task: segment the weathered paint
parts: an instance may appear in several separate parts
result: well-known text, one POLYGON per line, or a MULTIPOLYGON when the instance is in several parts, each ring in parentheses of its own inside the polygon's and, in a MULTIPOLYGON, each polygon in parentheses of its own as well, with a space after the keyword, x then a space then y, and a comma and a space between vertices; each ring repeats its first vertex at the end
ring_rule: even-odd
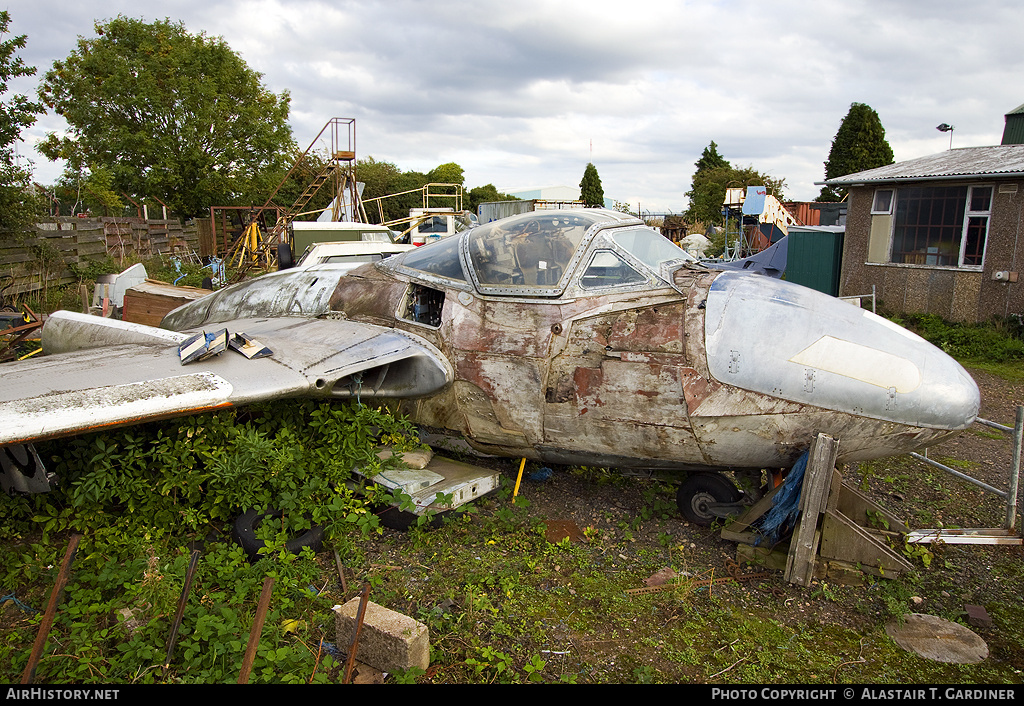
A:
POLYGON ((132 423, 160 417, 208 411, 229 405, 230 383, 210 373, 197 373, 166 378, 154 384, 138 382, 105 387, 52 393, 42 396, 0 402, 0 417, 6 420, 0 442, 4 444, 21 443, 62 436, 71 432, 79 433, 98 430, 109 425, 132 423), (116 421, 109 418, 109 411, 112 407, 118 409, 116 421))
MULTIPOLYGON (((481 450, 556 462, 688 469, 712 466, 788 466, 818 432, 834 433, 843 440, 844 458, 852 460, 877 452, 896 453, 911 445, 924 444, 949 432, 888 425, 771 394, 732 386, 712 375, 707 356, 705 317, 710 294, 719 273, 684 267, 673 276, 673 288, 613 296, 535 300, 449 291, 435 340, 456 371, 454 391, 406 407, 417 423, 459 432, 481 450)), ((366 267, 340 282, 331 302, 351 319, 380 322, 390 319, 396 327, 421 333, 425 327, 395 315, 395 303, 415 279, 366 267), (369 281, 376 296, 365 295, 369 281)), ((837 367, 836 359, 825 357, 820 368, 837 367)), ((855 345, 844 345, 841 353, 857 352, 855 345)))
MULTIPOLYGON (((22 361, 5 369, 0 386, 0 445, 55 437, 164 417, 178 416, 284 397, 354 397, 417 398, 449 387, 455 375, 444 356, 427 342, 402 331, 341 320, 301 318, 243 319, 232 322, 234 331, 253 335, 275 352, 270 358, 249 359, 230 351, 200 362, 182 366, 175 342, 163 340, 163 334, 174 337, 173 333, 150 328, 149 335, 132 327, 113 327, 99 317, 76 317, 63 313, 52 316, 44 327, 44 338, 67 352, 22 361), (103 335, 110 334, 119 345, 68 351, 73 341, 65 336, 91 321, 103 335), (128 335, 132 342, 119 342, 128 335)), ((83 343, 90 344, 95 338, 82 335, 83 343)))

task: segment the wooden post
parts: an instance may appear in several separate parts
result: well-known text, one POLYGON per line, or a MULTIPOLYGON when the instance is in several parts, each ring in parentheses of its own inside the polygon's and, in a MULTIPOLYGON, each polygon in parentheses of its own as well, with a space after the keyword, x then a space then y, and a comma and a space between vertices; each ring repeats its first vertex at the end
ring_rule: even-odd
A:
MULTIPOLYGON (((840 582, 849 582, 866 574, 892 578, 913 568, 908 561, 886 545, 887 536, 903 536, 910 530, 904 522, 843 481, 842 474, 834 468, 840 442, 820 433, 811 445, 800 491, 799 516, 786 549, 738 547, 737 554, 741 559, 784 570, 787 582, 807 587, 814 578, 827 576, 840 582), (875 527, 876 523, 885 525, 885 530, 875 527)), ((756 546, 761 538, 756 524, 773 506, 775 496, 783 486, 779 486, 768 493, 722 531, 723 539, 756 546)))
POLYGON ((800 501, 801 516, 791 542, 785 577, 788 582, 808 587, 814 574, 817 551, 820 539, 818 528, 818 519, 824 511, 829 495, 835 461, 838 455, 838 442, 827 435, 819 434, 811 445, 800 501))

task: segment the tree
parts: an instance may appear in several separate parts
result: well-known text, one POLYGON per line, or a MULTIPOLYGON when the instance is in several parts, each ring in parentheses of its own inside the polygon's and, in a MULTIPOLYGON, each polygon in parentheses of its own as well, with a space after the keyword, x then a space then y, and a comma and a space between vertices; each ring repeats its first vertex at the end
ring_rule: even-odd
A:
POLYGON ((720 168, 731 168, 731 164, 722 156, 718 152, 716 143, 712 140, 707 148, 705 148, 700 158, 695 162, 696 170, 695 175, 708 170, 720 168))
POLYGON ((717 225, 723 222, 723 204, 727 188, 740 188, 744 189, 748 186, 761 185, 766 186, 769 192, 780 201, 784 200, 785 179, 775 178, 757 171, 751 166, 743 168, 735 168, 718 151, 716 143, 712 140, 695 163, 696 169, 691 182, 691 189, 685 194, 690 201, 685 216, 692 223, 700 221, 706 225, 717 225))
POLYGON ((428 173, 427 176, 431 183, 440 183, 464 185, 464 171, 461 166, 453 162, 437 166, 428 173))
MULTIPOLYGON (((278 185, 277 190, 272 199, 272 203, 283 208, 289 208, 298 203, 303 203, 300 199, 309 198, 300 208, 300 214, 291 214, 301 220, 315 220, 322 211, 331 207, 335 198, 334 183, 330 178, 322 184, 310 198, 306 192, 316 180, 322 176, 331 164, 325 152, 313 150, 303 153, 296 147, 289 159, 292 166, 285 179, 278 185)), ((269 219, 272 223, 274 216, 269 213, 264 213, 264 220, 269 219)), ((246 212, 236 212, 240 215, 246 212)))
POLYGON ((604 207, 604 194, 602 184, 596 168, 593 163, 588 163, 580 183, 581 193, 581 198, 587 207, 604 207))
POLYGON ((722 202, 725 194, 725 184, 730 180, 731 164, 718 152, 716 143, 712 140, 695 163, 696 168, 691 181, 691 190, 685 193, 690 203, 685 217, 691 222, 718 223, 721 219, 722 202))
MULTIPOLYGON (((825 178, 830 179, 890 164, 895 160, 891 147, 885 138, 885 131, 877 113, 866 104, 852 103, 833 140, 828 159, 825 163, 825 178)), ((846 194, 846 190, 841 188, 835 189, 825 186, 816 200, 820 202, 825 201, 842 201, 846 194)))
POLYGON ((364 184, 363 199, 369 199, 389 195, 398 191, 397 185, 401 179, 402 172, 400 168, 392 162, 380 161, 371 156, 356 163, 356 179, 364 184))
MULTIPOLYGON (((26 66, 22 58, 16 52, 26 46, 26 35, 21 35, 0 41, 0 230, 8 233, 19 230, 30 221, 36 206, 36 200, 30 193, 30 172, 17 164, 14 149, 22 130, 34 124, 37 114, 45 111, 40 103, 30 101, 25 95, 17 94, 7 97, 8 83, 12 78, 35 75, 35 67, 26 66)), ((0 11, 0 37, 7 36, 10 20, 9 11, 0 11)))
POLYGON ((490 202, 520 200, 519 198, 511 195, 499 192, 493 184, 486 185, 473 188, 468 191, 468 202, 465 208, 477 214, 480 204, 490 202))
POLYGON ((290 100, 287 92, 273 94, 261 85, 261 74, 254 72, 222 39, 187 33, 183 24, 166 20, 149 23, 120 16, 103 24, 95 24, 96 38, 79 38, 77 49, 47 72, 39 89, 40 99, 66 119, 70 127, 70 138, 49 137, 40 150, 51 160, 73 156, 79 169, 102 167, 109 172, 113 188, 138 198, 157 197, 179 215, 200 215, 213 205, 245 205, 264 201, 285 173, 294 145, 287 122, 290 100))
MULTIPOLYGON (((375 202, 367 207, 367 215, 371 221, 377 222, 383 213, 383 222, 397 221, 408 217, 411 208, 423 208, 423 199, 421 189, 429 183, 464 185, 464 172, 461 166, 453 162, 442 164, 425 173, 410 171, 403 172, 398 166, 390 162, 375 160, 372 156, 364 160, 358 160, 356 173, 358 181, 365 184, 362 197, 364 203, 374 199, 395 195, 394 198, 382 198, 379 208, 375 202)), ((454 200, 442 197, 430 200, 431 207, 454 207, 454 200)), ((429 191, 432 197, 439 194, 451 194, 453 190, 434 187, 429 191)))
MULTIPOLYGON (((440 184, 452 184, 462 188, 464 184, 464 169, 456 163, 451 162, 437 166, 426 174, 427 183, 440 184)), ((437 206, 454 208, 456 204, 455 195, 462 191, 454 186, 448 187, 435 187, 430 188, 430 193, 432 197, 437 194, 448 194, 454 197, 450 199, 443 198, 430 200, 430 204, 433 208, 437 206)))
POLYGON ((775 178, 757 171, 752 167, 734 168, 727 165, 699 170, 694 174, 691 189, 686 195, 690 201, 685 216, 690 223, 700 222, 706 225, 721 225, 723 220, 722 210, 727 188, 740 188, 744 189, 748 186, 759 185, 765 186, 771 194, 781 201, 785 199, 783 192, 785 185, 785 179, 775 178))

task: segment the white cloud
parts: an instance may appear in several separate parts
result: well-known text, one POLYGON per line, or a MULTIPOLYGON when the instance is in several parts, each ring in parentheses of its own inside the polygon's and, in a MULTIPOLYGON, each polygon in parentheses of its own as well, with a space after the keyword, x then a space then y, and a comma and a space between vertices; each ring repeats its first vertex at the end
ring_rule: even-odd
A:
MULTIPOLYGON (((682 211, 694 163, 711 140, 735 166, 750 166, 786 180, 790 198, 813 199, 833 137, 852 102, 865 102, 878 112, 899 161, 947 149, 950 137, 934 129, 941 121, 955 125, 953 146, 999 143, 1005 113, 1024 102, 1018 86, 1022 65, 1017 38, 1024 14, 1024 6, 995 0, 966 3, 949 0, 840 3, 734 0, 608 2, 544 0, 526 2, 464 1, 317 2, 312 0, 199 1, 88 0, 75 4, 18 0, 9 7, 13 32, 29 37, 23 57, 42 72, 74 49, 78 35, 93 36, 93 21, 118 15, 182 21, 190 31, 220 36, 258 72, 270 90, 291 92, 293 134, 301 147, 309 143, 332 116, 357 119, 357 153, 421 171, 452 160, 464 167, 469 187, 491 183, 503 190, 525 185, 578 184, 587 160, 596 163, 607 196, 655 211, 682 211)), ((25 154, 46 132, 63 129, 59 119, 48 115, 26 133, 25 154)), ((35 154, 37 180, 52 181, 60 170, 35 154)), ((34 92, 38 78, 11 87, 21 92, 34 92)))

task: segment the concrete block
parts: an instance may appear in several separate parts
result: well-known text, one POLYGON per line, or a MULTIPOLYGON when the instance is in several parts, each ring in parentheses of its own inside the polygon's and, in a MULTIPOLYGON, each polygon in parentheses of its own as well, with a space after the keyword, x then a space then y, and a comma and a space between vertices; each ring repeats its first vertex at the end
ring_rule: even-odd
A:
MULTIPOLYGON (((426 625, 410 617, 368 601, 355 659, 384 672, 408 669, 415 666, 425 670, 429 665, 429 630, 426 625)), ((343 652, 347 652, 355 630, 360 600, 357 596, 342 606, 335 606, 336 622, 336 647, 343 652)))

